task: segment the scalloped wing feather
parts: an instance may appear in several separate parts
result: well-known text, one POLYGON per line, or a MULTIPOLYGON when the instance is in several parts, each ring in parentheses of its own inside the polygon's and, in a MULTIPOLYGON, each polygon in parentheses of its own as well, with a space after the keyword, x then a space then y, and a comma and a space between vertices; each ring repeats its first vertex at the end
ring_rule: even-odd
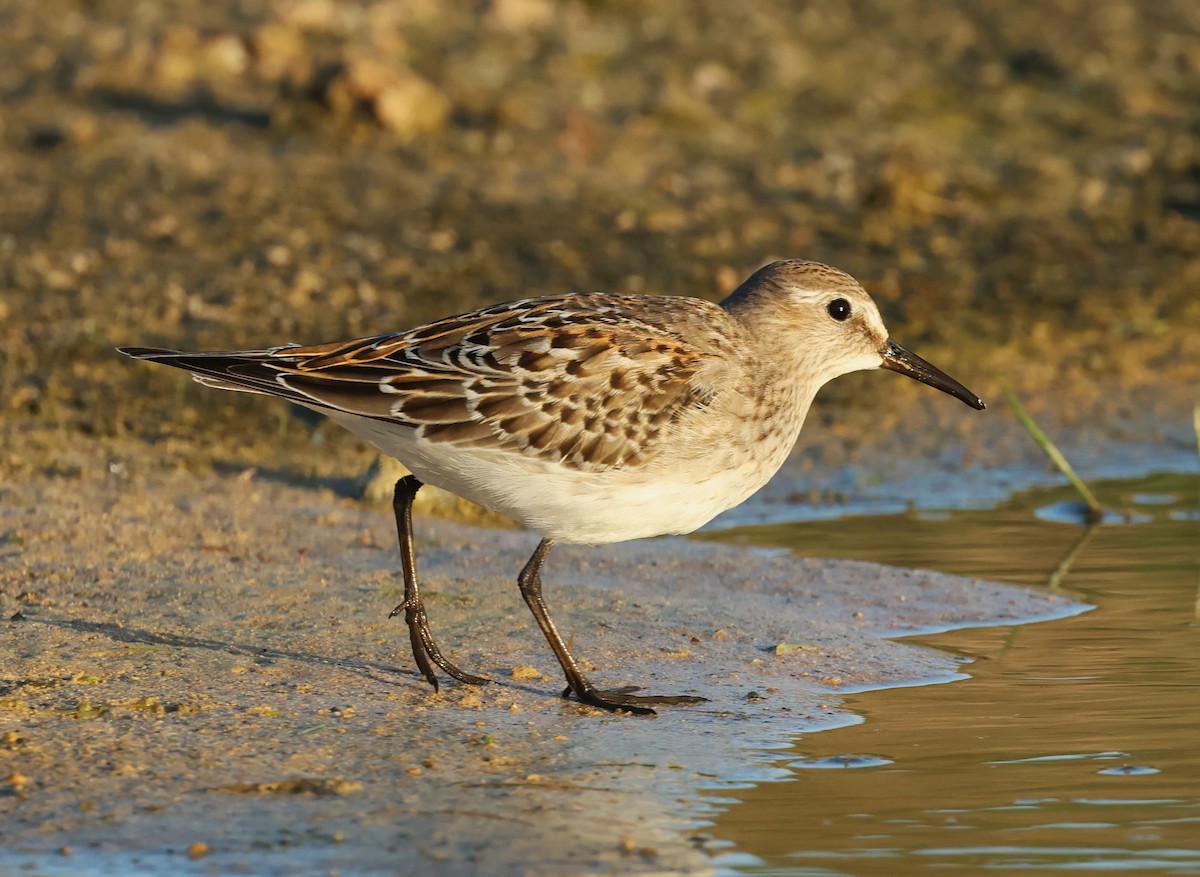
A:
POLYGON ((729 377, 728 336, 714 329, 712 321, 726 319, 720 307, 695 299, 595 294, 524 300, 438 321, 406 332, 312 346, 287 346, 269 350, 207 354, 180 354, 170 351, 130 351, 133 355, 188 369, 202 382, 217 387, 278 395, 294 402, 396 423, 428 442, 515 452, 589 471, 642 465, 654 456, 660 435, 695 410, 706 408, 729 377))

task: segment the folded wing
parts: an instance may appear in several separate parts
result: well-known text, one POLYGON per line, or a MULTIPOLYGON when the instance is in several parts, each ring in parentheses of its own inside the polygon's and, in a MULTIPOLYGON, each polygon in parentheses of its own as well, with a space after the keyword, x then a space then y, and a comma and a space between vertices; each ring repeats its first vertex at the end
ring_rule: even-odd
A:
POLYGON ((692 411, 709 405, 723 380, 723 359, 681 335, 679 325, 701 331, 715 306, 693 300, 603 295, 578 295, 516 302, 438 321, 407 332, 312 346, 286 346, 256 351, 193 353, 144 348, 121 348, 126 355, 189 370, 200 383, 219 388, 275 395, 300 404, 394 423, 424 441, 521 453, 591 470, 641 465, 653 455, 658 436, 692 411), (697 311, 694 321, 678 319, 683 302, 697 311))

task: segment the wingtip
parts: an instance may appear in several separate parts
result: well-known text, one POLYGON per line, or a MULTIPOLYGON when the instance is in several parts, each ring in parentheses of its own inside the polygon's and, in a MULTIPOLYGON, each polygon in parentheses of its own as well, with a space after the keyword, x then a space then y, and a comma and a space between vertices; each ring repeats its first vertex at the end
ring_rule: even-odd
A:
POLYGON ((179 351, 157 348, 151 348, 128 346, 119 346, 114 348, 120 353, 126 356, 137 359, 146 359, 158 356, 175 354, 179 351))

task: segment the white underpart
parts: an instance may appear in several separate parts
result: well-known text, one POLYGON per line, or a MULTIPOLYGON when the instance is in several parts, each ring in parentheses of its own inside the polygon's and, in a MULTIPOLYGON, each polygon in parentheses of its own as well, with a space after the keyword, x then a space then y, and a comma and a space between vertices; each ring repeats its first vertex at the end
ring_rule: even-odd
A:
POLYGON ((325 409, 324 413, 384 453, 401 461, 424 483, 438 486, 516 521, 542 536, 563 543, 604 544, 658 535, 691 533, 720 513, 739 504, 765 484, 784 459, 746 458, 744 464, 714 471, 701 467, 679 466, 669 470, 656 467, 585 472, 524 455, 492 450, 462 448, 417 438, 412 431, 395 424, 325 409))

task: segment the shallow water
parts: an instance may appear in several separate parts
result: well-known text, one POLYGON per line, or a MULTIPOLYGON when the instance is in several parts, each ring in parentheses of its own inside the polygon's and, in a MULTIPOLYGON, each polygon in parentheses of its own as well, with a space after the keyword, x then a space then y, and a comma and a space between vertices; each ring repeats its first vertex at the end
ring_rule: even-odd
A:
POLYGON ((1023 495, 994 511, 916 514, 766 527, 711 534, 722 541, 743 541, 1061 589, 1097 607, 1077 617, 1019 627, 963 630, 909 640, 963 657, 967 679, 949 684, 859 693, 845 704, 864 720, 853 727, 804 736, 780 763, 792 769, 790 780, 746 788, 716 821, 711 832, 732 845, 719 864, 730 873, 788 875, 976 874, 980 871, 1200 874, 1200 480, 1194 475, 1165 475, 1095 486, 1102 501, 1130 511, 1132 523, 1104 524, 1088 532, 1071 523, 1070 492, 1044 491, 1023 495))

